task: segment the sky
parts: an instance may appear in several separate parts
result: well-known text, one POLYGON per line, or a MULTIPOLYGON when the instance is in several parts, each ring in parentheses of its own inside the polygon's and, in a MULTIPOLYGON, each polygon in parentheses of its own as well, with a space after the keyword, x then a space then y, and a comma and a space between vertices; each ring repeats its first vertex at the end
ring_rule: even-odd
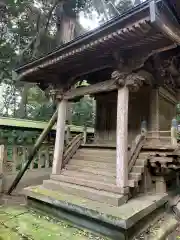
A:
MULTIPOLYGON (((98 27, 99 25, 99 17, 97 12, 95 11, 94 12, 93 10, 91 19, 89 18, 86 17, 88 16, 85 16, 83 12, 80 12, 80 19, 79 17, 80 23, 83 27, 84 28, 88 30, 92 30, 98 27)), ((34 5, 38 8, 40 8, 40 5, 38 1, 36 0, 34 0, 34 5)), ((120 2, 120 0, 116 0, 115 5, 119 3, 117 2, 120 2)), ((134 0, 130 0, 133 2, 134 2, 134 0)))
POLYGON ((97 12, 94 11, 92 14, 92 19, 90 19, 86 17, 85 17, 83 12, 80 13, 80 17, 79 20, 81 25, 86 29, 91 30, 98 27, 99 25, 99 21, 97 12))

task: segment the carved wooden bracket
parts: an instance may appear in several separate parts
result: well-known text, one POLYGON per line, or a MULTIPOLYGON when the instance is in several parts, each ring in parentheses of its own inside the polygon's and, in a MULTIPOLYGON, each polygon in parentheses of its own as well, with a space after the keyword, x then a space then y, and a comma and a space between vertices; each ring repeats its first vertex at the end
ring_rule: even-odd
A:
POLYGON ((126 78, 126 85, 129 89, 129 90, 134 92, 139 90, 139 89, 143 84, 144 81, 145 83, 145 78, 140 75, 136 73, 133 73, 129 74, 126 78))
POLYGON ((121 87, 125 86, 128 87, 130 91, 138 91, 139 89, 143 84, 146 81, 144 76, 139 75, 141 74, 135 73, 130 73, 120 72, 117 70, 116 70, 112 73, 111 77, 116 83, 119 86, 117 87, 121 87))
POLYGON ((111 79, 115 81, 118 86, 119 87, 123 87, 125 84, 125 78, 127 77, 127 73, 121 72, 117 70, 115 70, 111 75, 111 79))

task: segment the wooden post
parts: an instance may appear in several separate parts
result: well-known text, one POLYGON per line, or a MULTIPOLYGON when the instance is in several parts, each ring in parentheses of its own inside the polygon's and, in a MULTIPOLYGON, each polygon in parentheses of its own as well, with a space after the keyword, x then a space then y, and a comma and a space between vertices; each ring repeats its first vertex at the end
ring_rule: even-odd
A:
POLYGON ((4 162, 4 153, 5 149, 4 145, 0 145, 0 175, 3 174, 4 166, 3 168, 4 162))
POLYGON ((72 111, 73 103, 69 101, 68 100, 67 107, 66 120, 68 125, 71 125, 72 123, 72 111))
POLYGON ((117 108, 117 120, 116 141, 116 183, 118 187, 123 188, 127 187, 128 185, 128 154, 127 150, 128 146, 128 108, 129 94, 129 90, 126 86, 122 88, 118 89, 117 108))
POLYGON ((49 168, 50 166, 50 152, 49 154, 50 149, 48 146, 47 149, 45 151, 45 168, 49 168))
POLYGON ((16 173, 17 159, 18 158, 17 153, 17 146, 13 146, 12 149, 12 173, 16 173))
POLYGON ((52 174, 58 174, 60 173, 63 159, 64 141, 65 134, 65 130, 66 114, 67 102, 66 100, 62 100, 59 104, 58 109, 58 116, 56 130, 56 137, 54 153, 53 163, 52 174))
POLYGON ((84 126, 83 135, 83 144, 86 144, 87 140, 87 128, 88 127, 84 126))
POLYGON ((71 135, 70 128, 71 127, 67 126, 66 133, 65 134, 66 144, 69 144, 71 135))
POLYGON ((156 193, 161 193, 159 194, 166 193, 167 192, 165 179, 164 178, 163 176, 156 176, 155 181, 156 189, 156 193))
POLYGON ((151 121, 150 122, 150 131, 154 131, 154 133, 152 133, 152 137, 157 138, 155 139, 159 139, 159 132, 160 128, 159 123, 159 93, 158 89, 152 89, 151 97, 150 114, 151 121))
POLYGON ((141 126, 141 135, 146 136, 147 134, 147 123, 144 119, 144 121, 142 121, 141 126))
POLYGON ((4 189, 3 190, 4 184, 3 185, 4 182, 3 174, 4 168, 4 152, 5 148, 4 145, 0 145, 0 193, 2 193, 4 189))
POLYGON ((178 126, 177 121, 178 120, 174 119, 172 120, 171 129, 171 143, 173 147, 176 147, 177 145, 177 124, 178 126))
POLYGON ((141 193, 147 193, 152 191, 152 178, 148 168, 146 167, 148 166, 145 166, 143 175, 141 183, 141 193))

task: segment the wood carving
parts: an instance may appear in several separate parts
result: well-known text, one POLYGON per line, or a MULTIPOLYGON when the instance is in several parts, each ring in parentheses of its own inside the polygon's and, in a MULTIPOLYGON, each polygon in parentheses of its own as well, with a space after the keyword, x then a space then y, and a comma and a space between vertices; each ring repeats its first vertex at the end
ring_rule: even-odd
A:
POLYGON ((126 86, 130 89, 128 90, 135 92, 133 91, 138 91, 139 89, 143 84, 144 81, 145 83, 145 78, 142 76, 136 73, 131 73, 133 74, 130 74, 127 76, 125 82, 126 80, 126 86))
POLYGON ((127 86, 128 87, 130 91, 138 91, 139 89, 143 84, 146 80, 145 77, 137 73, 133 73, 121 72, 117 70, 116 70, 112 73, 111 77, 116 83, 119 88, 125 86, 127 86))
POLYGON ((116 70, 112 73, 111 78, 111 79, 115 81, 118 86, 119 87, 123 87, 125 84, 125 79, 127 75, 127 73, 121 72, 117 70, 116 70))

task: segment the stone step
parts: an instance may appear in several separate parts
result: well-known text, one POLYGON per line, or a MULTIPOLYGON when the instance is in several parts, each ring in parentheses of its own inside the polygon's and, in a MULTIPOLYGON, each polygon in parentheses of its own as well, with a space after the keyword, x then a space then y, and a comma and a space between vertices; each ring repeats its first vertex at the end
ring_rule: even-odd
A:
POLYGON ((148 156, 154 152, 155 151, 144 151, 142 150, 139 155, 140 156, 148 156))
POLYGON ((147 162, 147 159, 143 158, 145 159, 139 159, 139 157, 136 161, 135 166, 145 166, 147 162))
POLYGON ((88 161, 104 162, 106 162, 110 163, 108 162, 112 163, 110 162, 115 163, 116 161, 116 157, 112 156, 114 157, 108 156, 97 156, 85 155, 81 155, 78 153, 76 153, 73 157, 73 159, 88 161))
POLYGON ((111 156, 109 157, 113 156, 116 157, 116 152, 115 150, 107 149, 91 149, 81 148, 76 152, 80 155, 84 155, 99 156, 111 156))
POLYGON ((114 180, 114 184, 101 181, 97 181, 93 179, 85 179, 75 176, 56 175, 55 175, 51 175, 51 179, 57 181, 65 182, 78 185, 87 187, 92 188, 98 190, 100 190, 121 194, 127 193, 127 190, 125 193, 125 190, 120 188, 115 185, 115 181, 114 180))
POLYGON ((98 169, 93 167, 87 166, 82 167, 82 166, 80 167, 76 165, 68 165, 70 164, 66 165, 65 169, 72 171, 76 171, 86 173, 90 173, 104 176, 115 177, 116 175, 116 171, 113 167, 113 169, 104 169, 104 168, 102 169, 98 168, 98 169))
POLYGON ((132 179, 136 181, 142 180, 141 179, 141 173, 136 173, 132 172, 134 173, 129 173, 129 179, 131 180, 132 179))
POLYGON ((103 174, 98 174, 98 171, 94 172, 93 171, 91 172, 85 172, 76 170, 72 171, 74 170, 66 170, 66 169, 61 171, 61 174, 65 176, 69 176, 73 177, 72 176, 85 179, 89 180, 90 179, 97 181, 99 181, 107 183, 111 183, 115 184, 116 179, 115 176, 116 175, 111 176, 101 175, 103 174))
POLYGON ((137 165, 133 166, 132 171, 131 169, 131 173, 141 173, 139 174, 143 173, 144 169, 144 166, 135 166, 137 165))
MULTIPOLYGON (((110 183, 115 184, 116 180, 116 173, 105 172, 91 168, 85 168, 80 170, 75 166, 76 167, 70 166, 68 166, 68 168, 63 170, 62 173, 62 174, 66 176, 66 175, 71 176, 76 176, 76 174, 77 172, 77 176, 87 176, 83 178, 86 179, 92 179, 94 178, 90 178, 90 176, 97 176, 94 179, 96 179, 98 178, 98 181, 101 177, 105 180, 104 182, 108 181, 110 183)), ((135 180, 129 180, 128 185, 128 186, 132 188, 138 186, 137 181, 135 183, 135 180)))
POLYGON ((128 198, 128 196, 126 195, 117 194, 105 191, 101 191, 91 188, 68 183, 51 180, 44 180, 43 182, 43 186, 48 189, 57 191, 61 191, 65 193, 73 195, 83 197, 95 201, 111 204, 109 205, 119 206, 126 202, 128 198))
POLYGON ((108 163, 98 162, 92 161, 88 162, 83 160, 77 160, 73 158, 73 159, 70 160, 68 164, 69 165, 76 165, 81 167, 88 166, 93 167, 99 169, 99 168, 102 169, 116 169, 116 164, 114 163, 108 163))

